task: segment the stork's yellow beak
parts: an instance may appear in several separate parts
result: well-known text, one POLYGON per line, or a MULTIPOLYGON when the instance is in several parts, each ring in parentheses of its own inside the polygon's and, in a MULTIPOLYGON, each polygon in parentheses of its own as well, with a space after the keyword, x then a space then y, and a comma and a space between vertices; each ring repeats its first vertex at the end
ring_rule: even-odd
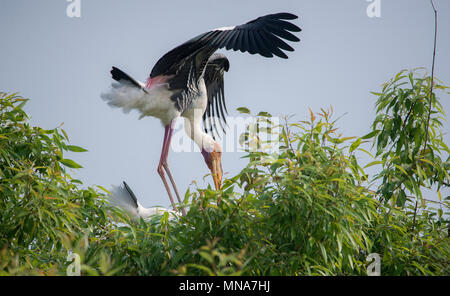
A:
POLYGON ((220 190, 222 185, 222 176, 223 174, 221 162, 221 157, 222 153, 220 152, 214 151, 210 153, 211 161, 211 166, 210 168, 216 190, 220 190))

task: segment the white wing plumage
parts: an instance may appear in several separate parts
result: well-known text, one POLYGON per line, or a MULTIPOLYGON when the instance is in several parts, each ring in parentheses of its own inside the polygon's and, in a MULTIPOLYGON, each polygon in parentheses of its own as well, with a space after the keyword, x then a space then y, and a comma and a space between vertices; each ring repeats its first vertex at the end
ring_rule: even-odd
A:
POLYGON ((178 213, 172 210, 167 209, 162 207, 156 207, 146 208, 141 205, 135 198, 134 194, 126 188, 127 186, 125 182, 123 186, 112 186, 110 198, 109 198, 113 204, 123 209, 127 212, 133 217, 137 219, 141 217, 144 219, 156 214, 162 214, 166 212, 170 214, 173 219, 178 213))

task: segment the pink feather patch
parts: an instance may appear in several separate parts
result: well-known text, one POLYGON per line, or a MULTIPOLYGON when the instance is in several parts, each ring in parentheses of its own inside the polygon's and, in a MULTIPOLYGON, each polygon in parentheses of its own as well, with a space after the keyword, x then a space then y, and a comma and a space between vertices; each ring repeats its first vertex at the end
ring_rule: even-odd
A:
POLYGON ((149 89, 158 85, 163 84, 166 82, 168 77, 164 76, 157 76, 153 78, 149 77, 147 80, 146 84, 146 88, 149 89))

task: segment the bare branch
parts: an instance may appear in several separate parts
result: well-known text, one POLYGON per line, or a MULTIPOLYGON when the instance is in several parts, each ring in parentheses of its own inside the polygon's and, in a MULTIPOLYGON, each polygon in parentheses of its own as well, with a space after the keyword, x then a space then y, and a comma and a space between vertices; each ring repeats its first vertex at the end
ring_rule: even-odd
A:
POLYGON ((434 5, 433 0, 430 0, 434 13, 435 26, 434 31, 434 42, 433 55, 432 66, 431 79, 430 94, 429 105, 428 116, 426 125, 426 129, 425 146, 424 148, 425 150, 428 144, 429 128, 430 117, 431 115, 431 107, 433 95, 434 78, 435 60, 436 54, 437 34, 437 11, 434 5))

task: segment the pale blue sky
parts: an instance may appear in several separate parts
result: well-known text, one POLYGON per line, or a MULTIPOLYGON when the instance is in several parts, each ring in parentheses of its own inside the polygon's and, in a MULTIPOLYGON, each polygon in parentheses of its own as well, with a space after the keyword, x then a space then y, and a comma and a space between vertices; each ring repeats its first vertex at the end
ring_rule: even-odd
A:
MULTIPOLYGON (((381 18, 369 18, 366 14, 367 0, 331 0, 223 1, 81 0, 81 18, 66 17, 66 8, 69 3, 63 0, 30 1, 22 0, 0 0, 0 90, 19 93, 31 99, 25 109, 31 116, 31 124, 50 129, 63 123, 72 143, 87 148, 89 152, 69 155, 85 167, 73 174, 88 185, 99 184, 107 188, 124 180, 128 182, 144 206, 169 205, 168 197, 156 171, 162 144, 163 129, 157 119, 149 118, 138 120, 138 113, 125 114, 106 105, 100 98, 100 94, 108 88, 111 82, 109 71, 113 64, 140 80, 144 80, 159 57, 174 47, 199 34, 214 28, 241 24, 265 14, 279 12, 292 12, 300 17, 294 22, 304 30, 300 34, 301 42, 292 44, 296 51, 288 54, 289 60, 273 59, 221 50, 230 59, 230 71, 225 75, 226 99, 230 115, 238 115, 237 107, 245 106, 254 111, 267 111, 274 115, 295 114, 298 120, 309 116, 308 106, 315 111, 332 105, 337 116, 347 113, 337 124, 346 136, 361 136, 368 132, 374 116, 374 96, 368 92, 379 90, 380 85, 403 68, 431 67, 433 32, 433 14, 428 0, 381 0, 381 18)), ((184 193, 193 179, 203 184, 202 177, 208 172, 200 153, 170 153, 169 161, 180 191, 184 193)), ((439 30, 436 76, 450 85, 450 0, 434 0, 439 13, 439 30)), ((241 153, 224 153, 223 168, 231 177, 246 165, 241 153)), ((450 112, 449 95, 440 95, 446 112, 450 112)), ((444 132, 448 134, 450 126, 447 122, 444 132)))

